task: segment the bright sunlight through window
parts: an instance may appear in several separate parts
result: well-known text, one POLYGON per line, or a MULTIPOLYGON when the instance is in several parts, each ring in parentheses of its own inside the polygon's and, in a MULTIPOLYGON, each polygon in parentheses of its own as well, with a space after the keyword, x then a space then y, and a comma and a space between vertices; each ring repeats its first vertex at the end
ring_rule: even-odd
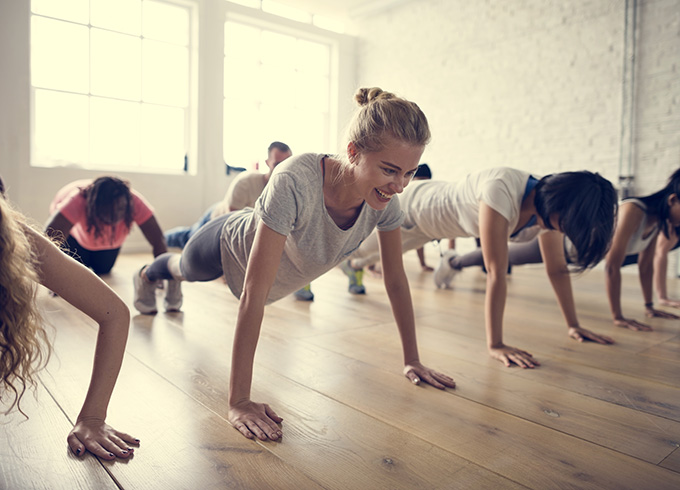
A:
POLYGON ((228 20, 225 24, 224 100, 224 160, 230 166, 252 168, 258 157, 266 153, 266 149, 271 142, 277 140, 288 144, 294 153, 332 151, 330 144, 330 73, 331 45, 228 20))
POLYGON ((179 172, 186 171, 190 142, 192 91, 191 72, 193 10, 186 4, 155 0, 32 0, 31 35, 31 69, 33 132, 32 145, 32 164, 38 166, 80 166, 85 168, 122 171, 179 172))

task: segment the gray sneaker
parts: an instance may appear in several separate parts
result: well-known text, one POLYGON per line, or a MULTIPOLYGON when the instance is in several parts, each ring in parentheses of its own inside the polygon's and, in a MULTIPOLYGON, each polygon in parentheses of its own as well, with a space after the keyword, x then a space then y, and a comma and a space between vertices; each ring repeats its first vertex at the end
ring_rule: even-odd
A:
POLYGON ((458 255, 453 249, 448 249, 442 256, 439 264, 434 273, 434 282, 438 288, 449 288, 454 276, 458 271, 450 266, 450 260, 458 255))
POLYGON ((347 275, 349 279, 349 283, 348 290, 351 294, 360 295, 366 294, 365 288, 363 284, 363 269, 354 269, 350 264, 349 259, 340 264, 341 270, 347 275))
POLYGON ((311 285, 309 284, 304 287, 294 292, 294 297, 299 301, 314 301, 314 295, 311 290, 311 285))
POLYGON ((157 313, 155 291, 156 293, 156 283, 149 282, 141 277, 142 268, 140 271, 136 272, 133 277, 134 291, 134 306, 141 314, 153 314, 157 313))
POLYGON ((179 311, 182 305, 183 301, 183 295, 181 289, 181 281, 177 280, 167 280, 167 284, 166 295, 164 301, 164 306, 166 311, 170 312, 174 312, 179 311))

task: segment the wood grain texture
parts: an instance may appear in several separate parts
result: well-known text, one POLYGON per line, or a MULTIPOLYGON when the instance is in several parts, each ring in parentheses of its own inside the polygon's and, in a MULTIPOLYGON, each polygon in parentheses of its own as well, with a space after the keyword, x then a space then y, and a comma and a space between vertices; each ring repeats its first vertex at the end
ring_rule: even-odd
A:
MULTIPOLYGON (((535 370, 508 368, 490 358, 485 349, 483 308, 486 277, 476 268, 455 276, 453 290, 436 290, 430 273, 421 272, 414 253, 404 255, 416 312, 421 361, 456 378, 457 389, 441 391, 428 386, 413 386, 402 376, 401 347, 382 281, 366 275, 367 296, 350 296, 345 276, 337 268, 312 283, 316 301, 306 304, 287 297, 267 308, 255 362, 252 398, 270 404, 283 418, 283 441, 275 443, 246 440, 226 422, 231 345, 238 304, 221 280, 183 285, 185 298, 183 312, 133 315, 125 360, 109 410, 109 424, 142 439, 131 461, 99 462, 90 455, 81 461, 69 456, 64 439, 81 405, 89 378, 97 326, 61 300, 41 295, 39 300, 56 331, 55 355, 41 379, 41 397, 31 409, 31 428, 12 415, 0 433, 0 449, 1 483, 29 482, 35 488, 274 488, 383 489, 440 488, 680 488, 680 391, 678 349, 680 322, 653 319, 654 333, 619 330, 610 322, 602 272, 591 271, 573 280, 579 316, 584 327, 615 337, 617 343, 610 347, 570 340, 544 270, 539 266, 515 267, 508 281, 505 342, 531 351, 543 364, 535 370), (59 446, 46 463, 33 464, 37 446, 59 446)), ((132 274, 148 259, 142 255, 123 255, 106 281, 132 306, 132 274)), ((623 297, 633 313, 641 295, 635 277, 624 278, 623 297)), ((672 278, 668 290, 677 291, 679 280, 672 278)), ((161 308, 163 291, 158 291, 158 304, 161 308)))

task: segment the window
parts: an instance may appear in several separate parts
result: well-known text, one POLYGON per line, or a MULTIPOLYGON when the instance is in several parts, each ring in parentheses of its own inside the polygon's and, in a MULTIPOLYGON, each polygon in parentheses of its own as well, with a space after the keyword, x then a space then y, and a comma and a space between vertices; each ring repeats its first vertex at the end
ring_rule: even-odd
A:
POLYGON ((266 149, 271 142, 277 140, 288 144, 294 153, 311 152, 325 152, 332 150, 330 137, 331 44, 230 20, 225 23, 224 93, 224 159, 229 166, 250 168, 257 157, 266 154, 266 149))
POLYGON ((195 15, 193 4, 155 0, 32 0, 31 39, 32 131, 32 164, 38 166, 54 166, 75 165, 93 169, 124 171, 185 172, 192 145, 192 107, 195 103, 194 63, 195 15))

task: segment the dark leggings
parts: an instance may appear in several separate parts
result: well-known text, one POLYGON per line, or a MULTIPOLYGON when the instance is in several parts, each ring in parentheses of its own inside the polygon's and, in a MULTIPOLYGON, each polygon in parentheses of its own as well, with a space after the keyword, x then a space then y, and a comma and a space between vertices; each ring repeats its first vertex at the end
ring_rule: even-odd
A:
MULTIPOLYGON (((224 223, 229 216, 229 214, 211 220, 203 226, 192 236, 183 249, 180 260, 180 270, 184 280, 191 282, 200 282, 211 281, 218 278, 223 274, 221 258, 221 233, 224 223)), ((154 262, 145 269, 145 273, 150 282, 164 279, 174 279, 168 268, 168 262, 174 254, 166 253, 155 258, 154 262)))
MULTIPOLYGON (((543 262, 538 239, 539 238, 535 238, 528 242, 510 243, 508 247, 508 261, 510 266, 528 264, 541 263, 543 262)), ((475 266, 484 266, 484 263, 481 248, 464 255, 452 258, 450 262, 452 268, 459 270, 466 267, 475 266)), ((638 258, 638 254, 632 254, 626 256, 622 265, 624 266, 637 263, 638 258)), ((565 252, 567 263, 573 262, 565 252)))
MULTIPOLYGON (((508 247, 508 255, 509 265, 518 265, 532 263, 542 263, 542 258, 538 241, 539 240, 535 239, 528 242, 518 243, 511 243, 508 247)), ((476 266, 484 266, 483 256, 481 248, 464 255, 452 258, 450 262, 452 268, 459 270, 467 267, 476 266)))
POLYGON ((64 251, 73 258, 93 270, 97 275, 108 274, 111 270, 115 262, 120 251, 120 248, 104 250, 99 250, 93 251, 85 248, 70 235, 64 245, 69 249, 64 251))

